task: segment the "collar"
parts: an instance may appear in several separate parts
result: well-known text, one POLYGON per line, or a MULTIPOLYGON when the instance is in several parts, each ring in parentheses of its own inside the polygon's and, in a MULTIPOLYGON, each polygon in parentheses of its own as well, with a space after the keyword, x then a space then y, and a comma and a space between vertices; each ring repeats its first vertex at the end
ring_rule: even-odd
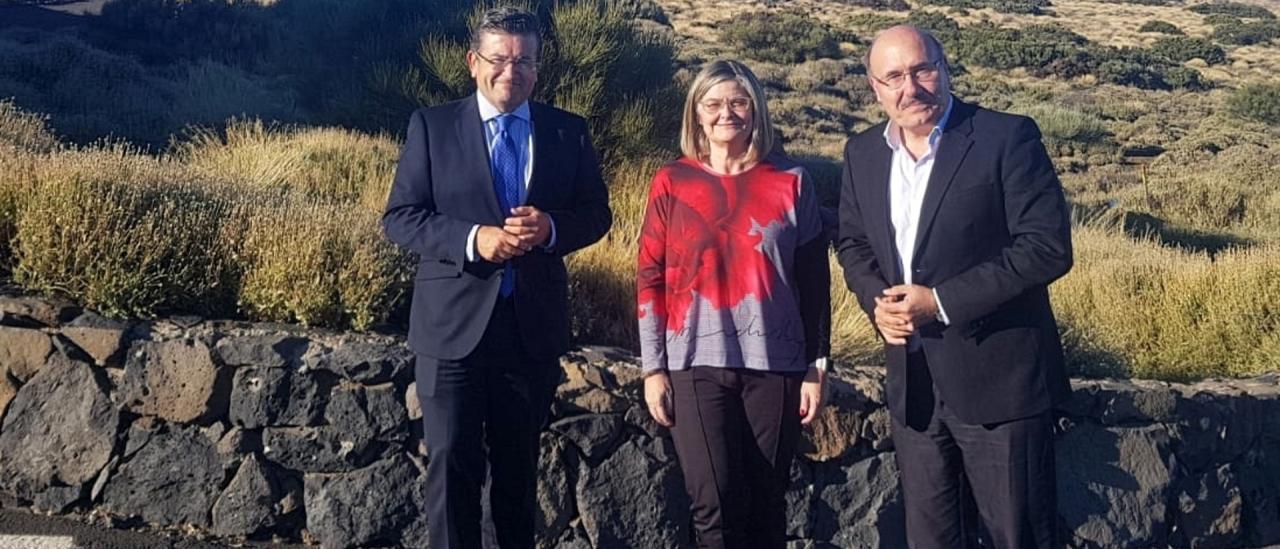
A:
MULTIPOLYGON (((949 94, 947 106, 943 115, 932 129, 928 137, 930 148, 934 148, 941 136, 952 112, 955 102, 954 96, 949 94)), ((892 150, 898 151, 901 146, 901 132, 896 131, 896 127, 891 120, 886 125, 883 134, 885 141, 892 150)))
POLYGON ((527 100, 510 113, 503 113, 483 96, 483 94, 477 91, 475 95, 477 99, 480 116, 483 121, 487 122, 503 114, 511 114, 527 122, 531 120, 529 101, 527 100))

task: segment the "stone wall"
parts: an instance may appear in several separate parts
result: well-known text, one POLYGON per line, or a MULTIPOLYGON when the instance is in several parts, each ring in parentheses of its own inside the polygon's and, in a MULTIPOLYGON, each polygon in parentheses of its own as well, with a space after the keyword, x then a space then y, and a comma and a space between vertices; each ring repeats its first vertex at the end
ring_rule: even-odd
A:
MULTIPOLYGON (((425 456, 412 382, 412 356, 396 336, 344 334, 277 325, 205 321, 187 316, 139 323, 109 320, 66 304, 31 298, 0 298, 0 504, 93 519, 125 527, 151 523, 215 538, 297 540, 334 547, 382 545, 425 546, 422 487, 425 456)), ((1071 547, 1252 547, 1280 543, 1280 376, 1185 385, 1150 382, 1079 381, 1059 423, 1058 470, 1061 530, 1071 547)), ((633 358, 615 350, 587 347, 568 356, 549 427, 542 438, 538 520, 541 547, 688 547, 687 504, 668 434, 649 419, 641 402, 639 373, 633 358)), ((807 434, 787 502, 792 547, 903 547, 902 510, 879 368, 844 369, 832 384, 830 407, 807 434)))

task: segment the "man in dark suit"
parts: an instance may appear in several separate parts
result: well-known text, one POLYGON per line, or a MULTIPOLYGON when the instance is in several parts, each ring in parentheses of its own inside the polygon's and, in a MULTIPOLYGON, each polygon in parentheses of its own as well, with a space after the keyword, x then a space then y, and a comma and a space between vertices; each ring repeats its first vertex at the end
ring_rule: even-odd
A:
POLYGON ((972 544, 980 527, 987 547, 1054 547, 1056 520, 1051 408, 1068 394, 1061 345, 1046 286, 1069 271, 1072 263, 1068 207, 1034 121, 965 104, 951 95, 947 61, 937 39, 911 26, 889 28, 875 39, 865 61, 870 82, 889 120, 848 140, 841 192, 838 254, 848 284, 886 342, 888 404, 905 502, 908 543, 913 548, 954 548, 972 544))
POLYGON ((417 356, 416 379, 429 458, 426 494, 431 547, 438 548, 480 548, 481 488, 489 471, 492 515, 499 544, 504 548, 533 548, 538 441, 560 374, 558 359, 569 346, 567 274, 562 257, 601 238, 612 224, 607 193, 583 118, 529 100, 537 77, 540 38, 537 18, 526 11, 508 8, 489 11, 474 31, 466 62, 477 85, 477 95, 413 113, 382 222, 388 238, 420 257, 413 298, 408 339, 417 356))

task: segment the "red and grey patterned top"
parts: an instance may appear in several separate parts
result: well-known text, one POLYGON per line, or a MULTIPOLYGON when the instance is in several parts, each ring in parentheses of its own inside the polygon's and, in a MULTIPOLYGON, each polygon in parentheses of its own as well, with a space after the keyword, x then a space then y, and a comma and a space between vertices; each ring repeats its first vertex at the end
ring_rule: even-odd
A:
POLYGON ((637 277, 638 311, 643 367, 646 372, 662 369, 682 370, 695 365, 777 371, 801 371, 820 354, 826 356, 829 321, 829 273, 818 200, 814 187, 802 168, 780 161, 764 161, 738 175, 715 174, 695 159, 683 158, 661 168, 653 178, 640 241, 637 277), (797 254, 797 250, 806 245, 818 253, 797 254), (821 272, 821 276, 803 276, 805 272, 821 272), (819 264, 798 265, 797 257, 806 262, 819 264))

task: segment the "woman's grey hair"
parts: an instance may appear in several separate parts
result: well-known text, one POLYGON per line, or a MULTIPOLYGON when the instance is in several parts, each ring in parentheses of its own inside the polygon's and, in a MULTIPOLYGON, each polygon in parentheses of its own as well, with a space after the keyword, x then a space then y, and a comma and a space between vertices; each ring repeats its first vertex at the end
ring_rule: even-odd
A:
POLYGON ((690 87, 684 106, 680 141, 681 151, 685 156, 699 160, 705 159, 709 154, 710 143, 699 122, 697 112, 698 103, 713 86, 726 81, 735 81, 746 90, 751 99, 753 116, 748 157, 753 160, 763 160, 775 151, 775 132, 770 119, 765 92, 756 75, 744 64, 735 60, 716 60, 706 65, 695 78, 690 87))
POLYGON ((536 15, 528 10, 514 7, 503 7, 487 10, 472 31, 471 36, 471 47, 474 51, 479 48, 484 34, 489 33, 495 33, 511 35, 526 35, 535 37, 541 46, 541 25, 536 15))

